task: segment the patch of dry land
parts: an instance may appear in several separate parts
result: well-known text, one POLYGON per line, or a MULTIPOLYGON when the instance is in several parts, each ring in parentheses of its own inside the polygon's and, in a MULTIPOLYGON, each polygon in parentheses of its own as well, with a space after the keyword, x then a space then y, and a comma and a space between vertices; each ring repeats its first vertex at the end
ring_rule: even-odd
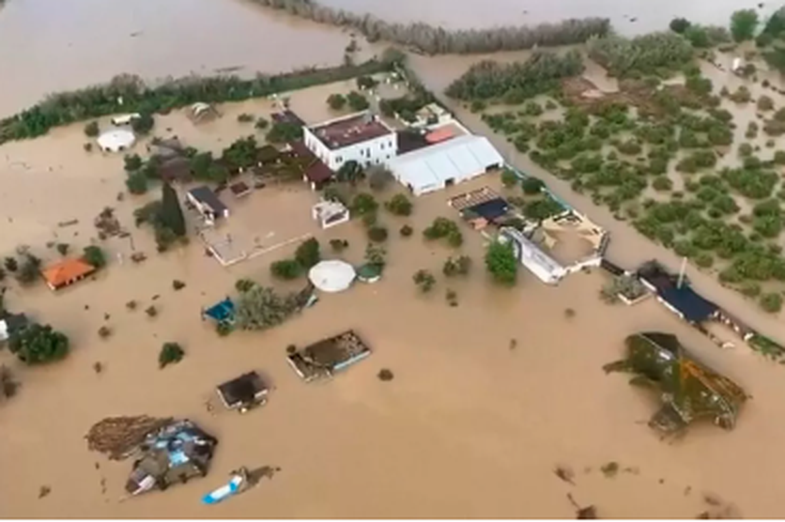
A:
MULTIPOLYGON (((387 270, 379 284, 357 284, 344 294, 321 295, 318 303, 279 327, 263 332, 235 332, 223 338, 200 317, 200 309, 234 293, 234 282, 244 277, 285 290, 302 288, 303 280, 284 284, 270 279, 269 263, 293 254, 293 244, 225 269, 205 254, 198 240, 158 255, 149 228, 134 228, 132 214, 149 196, 116 198, 125 189, 122 157, 85 152, 81 125, 52 131, 46 138, 4 145, 0 150, 0 254, 7 255, 24 243, 46 263, 60 257, 46 242, 69 243, 75 252, 94 241, 107 252, 108 266, 94 277, 54 294, 41 283, 24 289, 8 277, 7 307, 54 326, 71 337, 72 351, 64 360, 41 367, 24 367, 5 349, 0 357, 22 384, 16 396, 0 404, 0 517, 574 517, 575 505, 596 505, 600 517, 690 517, 721 504, 753 518, 781 516, 777 485, 785 481, 781 440, 785 411, 783 370, 743 348, 723 352, 652 300, 634 307, 604 305, 597 295, 606 277, 598 271, 571 276, 557 287, 547 287, 522 270, 516 288, 494 287, 483 270, 483 237, 461 224, 465 242, 458 250, 422 239, 422 229, 437 216, 457 219, 445 200, 463 191, 488 185, 501 192, 497 175, 417 199, 412 216, 403 219, 380 210, 380 219, 389 229, 387 270), (673 332, 703 360, 740 383, 756 398, 745 407, 736 430, 726 433, 710 425, 695 426, 682 441, 664 443, 645 423, 658 406, 648 393, 630 388, 622 377, 604 375, 602 365, 621 356, 624 336, 643 329, 673 332), (207 478, 122 501, 129 462, 114 462, 88 450, 84 436, 92 425, 105 417, 141 414, 190 418, 221 441, 207 478), (322 384, 303 384, 286 363, 286 346, 306 344, 353 328, 373 350, 371 357, 322 384), (264 374, 274 386, 267 405, 242 416, 218 407, 214 386, 252 369, 264 374), (229 472, 241 465, 281 467, 273 480, 214 507, 203 506, 200 496, 224 483, 229 472), (108 205, 132 236, 98 241, 92 219, 108 205), (458 253, 472 257, 475 266, 467 278, 447 279, 440 272, 445 259, 458 253), (186 352, 182 361, 159 370, 158 354, 163 342, 178 342, 186 352), (419 268, 436 273, 436 285, 429 294, 419 293, 411 278, 419 268), (148 254, 144 263, 130 263, 131 249, 148 254), (398 230, 407 222, 416 230, 410 238, 399 237, 398 230), (449 306, 444 297, 449 288, 457 294, 458 306, 449 306), (391 382, 376 378, 382 367, 395 373, 391 382), (96 333, 104 325, 112 331, 105 339, 96 333), (143 312, 152 304, 159 312, 153 318, 143 312), (175 292, 173 279, 187 285, 175 292)), ((235 219, 261 236, 312 233, 321 243, 324 257, 332 257, 329 239, 346 239, 350 246, 340 256, 358 264, 363 258, 367 235, 359 219, 323 232, 306 218, 318 196, 299 183, 267 187, 238 202, 222 193, 235 219)), ((178 135, 185 145, 217 151, 253 128, 237 123, 238 114, 270 115, 271 102, 262 101, 219 107, 222 118, 196 127, 180 112, 157 118, 156 132, 178 135)), ((321 120, 326 91, 308 100, 306 92, 292 98, 293 109, 321 120)), ((385 201, 395 193, 395 187, 376 197, 385 201)), ((144 155, 144 141, 135 148, 144 155)))

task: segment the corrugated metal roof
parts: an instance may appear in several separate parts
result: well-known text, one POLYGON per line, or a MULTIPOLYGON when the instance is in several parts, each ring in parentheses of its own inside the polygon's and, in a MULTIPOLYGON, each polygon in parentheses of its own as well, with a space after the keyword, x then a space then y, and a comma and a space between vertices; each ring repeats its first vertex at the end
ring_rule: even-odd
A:
POLYGON ((452 179, 458 181, 465 179, 482 172, 490 166, 502 164, 504 160, 487 138, 476 136, 461 136, 396 157, 390 163, 391 170, 401 182, 412 186, 416 193, 435 186, 439 187, 443 186, 446 180, 452 179))

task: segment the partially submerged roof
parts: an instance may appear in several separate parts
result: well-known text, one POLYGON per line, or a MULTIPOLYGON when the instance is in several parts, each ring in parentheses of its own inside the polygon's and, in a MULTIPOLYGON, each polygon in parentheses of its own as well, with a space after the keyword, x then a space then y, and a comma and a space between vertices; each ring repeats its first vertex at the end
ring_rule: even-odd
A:
POLYGON ((189 194, 198 201, 210 207, 216 213, 221 214, 228 209, 224 203, 219 198, 208 186, 199 186, 189 191, 189 194))
POLYGON ((96 267, 81 259, 66 259, 49 266, 42 271, 42 275, 50 287, 57 288, 61 287, 75 280, 91 274, 96 271, 96 267))
POLYGON ((257 372, 252 371, 224 383, 217 387, 217 391, 223 402, 227 408, 234 408, 246 405, 252 404, 268 393, 268 388, 257 372))
POLYGON ((204 315, 218 322, 224 322, 233 321, 235 314, 235 304, 228 298, 203 311, 204 315))
POLYGON ((695 323, 700 323, 709 319, 718 309, 717 305, 703 297, 693 290, 686 278, 682 281, 681 287, 678 283, 678 277, 670 273, 659 263, 655 261, 650 261, 641 266, 638 271, 639 277, 655 288, 658 295, 669 305, 683 316, 685 320, 695 323))
POLYGON ((178 156, 174 156, 162 161, 158 167, 158 173, 161 179, 167 182, 179 182, 186 183, 192 180, 192 173, 189 160, 187 158, 178 156))
POLYGON ((319 341, 294 352, 288 354, 288 360, 300 377, 307 381, 323 377, 327 377, 361 360, 370 355, 370 349, 354 331, 350 330, 333 337, 319 341))
POLYGON ((637 374, 634 382, 651 386, 659 391, 663 406, 651 419, 650 426, 665 432, 679 431, 699 417, 712 417, 716 424, 726 429, 734 428, 739 410, 748 397, 742 388, 728 378, 716 372, 693 358, 674 335, 660 332, 642 332, 626 338, 626 359, 604 366, 606 371, 629 371, 637 374))
POLYGON ((229 189, 235 197, 241 197, 250 193, 252 189, 244 182, 241 181, 230 185, 229 189))
POLYGON ((330 149, 338 149, 391 134, 395 132, 377 117, 368 111, 359 113, 332 120, 309 128, 312 133, 326 146, 330 149))
POLYGON ((536 244, 519 231, 511 227, 503 227, 500 232, 501 236, 510 241, 516 256, 524 266, 542 281, 549 284, 553 284, 563 277, 566 273, 565 268, 544 251, 536 244))

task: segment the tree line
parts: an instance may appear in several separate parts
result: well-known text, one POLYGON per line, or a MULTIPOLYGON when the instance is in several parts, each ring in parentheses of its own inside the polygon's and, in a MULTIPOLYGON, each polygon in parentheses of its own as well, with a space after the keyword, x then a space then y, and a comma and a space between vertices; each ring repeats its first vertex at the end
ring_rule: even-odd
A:
POLYGON ((253 0, 258 4, 278 10, 319 23, 351 28, 360 32, 371 42, 382 40, 405 46, 427 54, 458 54, 487 53, 499 51, 529 49, 539 46, 556 46, 583 43, 592 36, 603 36, 611 33, 610 19, 594 17, 579 19, 569 19, 554 23, 544 23, 533 26, 509 26, 484 29, 472 29, 450 30, 420 22, 404 24, 384 21, 369 14, 358 14, 320 4, 313 0, 253 0))
POLYGON ((193 76, 177 79, 169 79, 156 85, 146 85, 139 76, 125 74, 114 77, 109 83, 63 93, 53 94, 38 104, 15 115, 0 120, 0 144, 14 140, 34 138, 45 134, 52 128, 88 119, 126 112, 134 112, 145 114, 163 113, 198 102, 217 103, 240 101, 332 82, 343 81, 359 76, 365 76, 391 70, 394 64, 390 59, 397 59, 399 54, 385 53, 381 59, 373 59, 358 65, 346 65, 324 68, 308 68, 272 76, 259 74, 254 79, 242 79, 236 76, 199 77, 193 76))

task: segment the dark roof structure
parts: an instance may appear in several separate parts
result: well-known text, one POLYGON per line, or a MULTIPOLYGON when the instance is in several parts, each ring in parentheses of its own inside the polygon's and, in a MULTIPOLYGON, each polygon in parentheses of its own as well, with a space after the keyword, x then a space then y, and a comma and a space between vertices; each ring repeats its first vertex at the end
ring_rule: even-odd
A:
POLYGON ((507 201, 500 197, 492 199, 465 209, 461 212, 467 212, 483 218, 490 222, 495 220, 505 215, 510 207, 507 201))
POLYGON ((268 388, 257 372, 253 371, 244 374, 236 378, 222 384, 217 387, 217 391, 223 402, 227 408, 237 408, 252 405, 257 402, 268 393, 268 388))
POLYGON ((306 166, 303 173, 309 181, 319 184, 330 180, 334 174, 325 163, 315 156, 311 150, 307 148, 303 140, 297 140, 289 143, 290 151, 297 157, 302 159, 306 166))
POLYGON ((693 323, 700 323, 706 321, 719 309, 717 305, 704 298, 692 289, 686 276, 682 282, 681 286, 678 285, 678 277, 670 273, 657 261, 650 261, 641 266, 637 272, 638 278, 654 287, 659 297, 683 316, 686 321, 693 323))
POLYGON ((221 215, 228 209, 226 206, 210 188, 206 186, 199 186, 189 191, 189 193, 193 198, 209 207, 217 214, 221 215))
POLYGON ((336 120, 316 126, 310 127, 310 131, 329 149, 335 150, 390 134, 395 133, 370 112, 364 112, 359 114, 336 120))
POLYGON ((298 375, 307 382, 315 379, 327 377, 361 360, 370 355, 370 349, 355 332, 350 330, 329 338, 319 341, 299 350, 289 353, 288 360, 298 375))
POLYGON ((403 154, 424 148, 431 145, 422 133, 410 130, 397 131, 398 154, 403 154))
POLYGON ((175 156, 165 160, 158 166, 158 172, 161 179, 169 183, 177 182, 186 183, 191 181, 193 177, 190 166, 190 162, 187 158, 175 156))
POLYGON ((283 110, 285 111, 277 112, 272 115, 273 120, 278 123, 286 123, 295 124, 299 126, 305 126, 305 122, 295 113, 288 109, 283 110))

